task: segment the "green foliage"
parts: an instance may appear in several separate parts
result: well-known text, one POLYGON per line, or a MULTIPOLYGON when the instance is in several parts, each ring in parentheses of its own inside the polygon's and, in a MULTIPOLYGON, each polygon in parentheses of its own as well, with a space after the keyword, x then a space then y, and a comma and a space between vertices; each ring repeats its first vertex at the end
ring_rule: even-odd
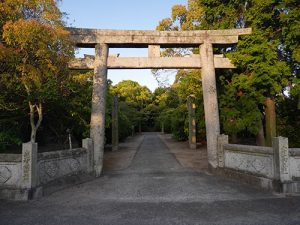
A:
MULTIPOLYGON (((144 124, 143 130, 146 130, 147 124, 150 120, 149 121, 149 116, 146 116, 150 113, 146 109, 152 100, 152 94, 150 90, 146 86, 142 86, 138 83, 133 81, 125 80, 120 82, 113 87, 111 91, 119 96, 120 106, 120 111, 128 118, 130 127, 120 127, 120 129, 124 129, 129 130, 128 133, 131 132, 132 125, 136 130, 140 123, 144 124)), ((127 132, 122 132, 125 133, 127 132)))
MULTIPOLYGON (((44 106, 59 100, 61 96, 61 90, 67 77, 67 64, 73 53, 73 47, 68 38, 68 31, 63 27, 62 14, 57 7, 56 2, 51 0, 15 1, 8 0, 0 2, 0 9, 1 13, 0 22, 1 27, 0 36, 0 65, 1 85, 6 91, 5 96, 1 98, 1 107, 4 111, 23 111, 24 115, 28 114, 29 110, 31 130, 36 133, 36 131, 41 125, 44 113, 44 106), (16 91, 9 97, 12 90, 16 91), (11 102, 8 98, 15 98, 11 102), (10 103, 17 102, 17 104, 10 103)), ((36 135, 31 132, 31 141, 35 141, 36 135)))
POLYGON ((118 84, 114 86, 113 91, 116 94, 121 98, 119 99, 125 101, 129 104, 139 109, 141 109, 145 107, 151 100, 151 92, 146 86, 142 86, 140 85, 136 82, 128 80, 125 80, 118 83, 118 84))
POLYGON ((132 123, 126 115, 122 112, 120 112, 119 115, 118 120, 119 118, 119 138, 120 140, 124 140, 126 137, 130 136, 132 132, 131 127, 132 129, 132 123))
POLYGON ((168 133, 172 133, 172 121, 174 109, 172 108, 170 109, 166 109, 160 113, 158 120, 158 125, 159 127, 163 125, 164 127, 164 132, 168 133))
POLYGON ((150 90, 146 87, 141 85, 134 81, 124 80, 113 86, 109 80, 106 107, 106 142, 111 144, 111 139, 112 129, 111 131, 112 120, 111 116, 112 110, 112 106, 113 96, 116 95, 118 96, 119 106, 118 114, 119 132, 119 139, 123 140, 127 137, 132 134, 132 128, 137 130, 140 124, 144 121, 143 131, 148 127, 145 126, 149 123, 151 116, 147 117, 146 115, 151 112, 146 109, 146 108, 150 109, 149 105, 151 105, 152 98, 152 94, 150 90))
POLYGON ((187 108, 185 105, 181 105, 173 111, 172 116, 171 123, 172 133, 175 138, 180 141, 187 140, 188 138, 188 127, 187 108))
MULTIPOLYGON (((163 20, 159 23, 158 30, 189 30, 243 28, 251 27, 254 33, 241 38, 236 46, 229 47, 219 47, 215 52, 226 54, 234 63, 237 68, 232 75, 232 70, 222 71, 221 76, 217 70, 218 91, 222 129, 229 134, 236 134, 240 132, 247 132, 253 135, 257 134, 264 119, 265 102, 267 98, 272 98, 277 102, 285 92, 289 91, 289 96, 283 100, 288 101, 296 97, 297 104, 293 106, 299 111, 300 102, 297 96, 300 95, 299 67, 300 19, 300 12, 299 1, 292 0, 284 1, 277 1, 273 0, 265 1, 256 0, 250 1, 242 1, 230 0, 226 1, 216 0, 194 0, 189 2, 188 6, 176 5, 172 8, 171 17, 163 20)), ((179 105, 184 104, 183 100, 186 96, 185 90, 189 90, 189 86, 185 85, 185 80, 178 79, 179 87, 176 91, 180 100, 179 105)), ((286 127, 296 127, 290 120, 282 120, 282 117, 293 118, 292 109, 289 114, 281 115, 282 111, 278 110, 278 121, 287 121, 286 127)), ((202 114, 204 113, 197 111, 197 122, 202 125, 197 129, 204 129, 202 114)), ((174 55, 174 49, 169 49, 163 53, 169 55, 174 55)), ((180 78, 187 72, 179 70, 176 76, 180 78)), ((201 84, 190 88, 201 90, 201 84)), ((200 105, 202 105, 201 96, 196 95, 200 105)), ((187 84, 194 84, 196 80, 187 82, 187 84)), ((278 131, 282 134, 281 124, 278 131)), ((198 48, 191 51, 197 53, 198 48)))
POLYGON ((278 45, 269 41, 261 35, 253 35, 246 37, 237 44, 237 51, 227 55, 232 58, 233 61, 241 71, 240 75, 241 79, 240 83, 240 88, 244 90, 250 90, 256 94, 259 99, 263 99, 267 96, 274 96, 279 93, 288 85, 288 81, 291 80, 291 72, 285 61, 280 61, 278 58, 278 54, 276 51, 278 45))
POLYGON ((221 113, 220 117, 223 127, 224 131, 228 134, 236 134, 243 131, 247 131, 252 134, 257 135, 261 118, 261 114, 259 110, 255 101, 251 98, 249 98, 246 94, 239 97, 234 98, 237 100, 233 101, 231 100, 235 96, 231 96, 222 95, 220 99, 220 109, 221 113), (231 98, 229 99, 226 98, 231 98))
POLYGON ((195 99, 196 107, 196 113, 197 133, 198 139, 205 140, 205 130, 203 102, 202 95, 201 76, 199 70, 178 70, 175 81, 173 85, 169 88, 158 88, 154 93, 154 101, 157 106, 158 112, 160 112, 156 123, 161 126, 162 124, 164 127, 164 131, 172 133, 175 138, 182 141, 187 140, 188 136, 188 121, 187 100, 190 95, 195 99))
POLYGON ((15 130, 9 129, 10 130, 0 131, 0 152, 8 149, 8 147, 13 146, 20 145, 22 142, 20 138, 15 130))
POLYGON ((281 96, 283 97, 278 100, 278 105, 277 110, 280 117, 277 117, 277 121, 278 133, 281 136, 288 137, 289 139, 289 146, 292 147, 299 147, 300 145, 299 131, 300 123, 300 111, 298 107, 297 106, 299 103, 300 98, 297 96, 289 95, 291 96, 281 96))

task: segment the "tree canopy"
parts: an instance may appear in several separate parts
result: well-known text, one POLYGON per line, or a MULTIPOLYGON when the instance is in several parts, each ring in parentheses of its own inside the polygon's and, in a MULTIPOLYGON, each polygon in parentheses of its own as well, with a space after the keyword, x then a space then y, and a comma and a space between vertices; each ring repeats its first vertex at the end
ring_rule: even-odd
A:
MULTIPOLYGON (((68 38, 68 33, 64 27, 62 20, 62 15, 56 5, 56 1, 51 0, 20 1, 7 1, 0 2, 1 16, 1 42, 0 46, 1 50, 0 58, 1 64, 1 78, 8 82, 13 82, 12 85, 18 90, 17 94, 23 99, 23 107, 28 104, 30 117, 31 133, 30 141, 35 142, 37 129, 40 127, 43 117, 43 105, 48 101, 56 101, 61 83, 67 70, 67 63, 73 53, 73 48, 68 38)), ((1 101, 5 101, 2 96, 1 101)))
MULTIPOLYGON (((265 1, 253 0, 237 1, 231 0, 227 1, 217 0, 190 0, 187 6, 177 5, 173 6, 171 16, 159 22, 157 30, 192 30, 245 28, 250 26, 253 30, 253 34, 241 38, 236 46, 215 48, 213 52, 225 54, 238 68, 233 70, 217 70, 218 90, 222 131, 233 136, 235 140, 237 134, 249 133, 257 136, 257 143, 270 145, 272 136, 283 134, 287 134, 282 125, 277 130, 275 125, 282 122, 282 115, 276 115, 280 106, 292 101, 295 107, 298 115, 299 115, 299 51, 299 2, 294 0, 288 1, 265 1)), ((169 54, 175 50, 165 50, 165 54, 169 54)), ((199 49, 193 49, 189 52, 197 53, 199 49)), ((187 73, 190 71, 179 71, 178 74, 187 73)), ((292 142, 297 142, 294 138, 292 142)))

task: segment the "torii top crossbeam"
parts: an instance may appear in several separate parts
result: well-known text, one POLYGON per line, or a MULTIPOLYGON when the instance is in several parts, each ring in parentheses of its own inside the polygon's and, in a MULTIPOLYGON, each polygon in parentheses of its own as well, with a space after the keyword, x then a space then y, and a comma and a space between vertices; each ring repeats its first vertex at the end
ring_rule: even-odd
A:
POLYGON ((233 44, 238 42, 238 36, 242 35, 251 34, 251 28, 239 29, 215 30, 182 31, 162 31, 140 30, 114 30, 92 29, 73 28, 69 28, 72 39, 78 47, 94 47, 98 43, 104 43, 109 45, 109 47, 118 48, 129 48, 148 47, 148 45, 159 45, 163 48, 176 47, 198 47, 206 40, 213 44, 233 44))
MULTIPOLYGON (((199 56, 195 55, 192 57, 160 57, 160 48, 175 47, 183 47, 181 48, 192 47, 199 48, 199 46, 205 42, 212 44, 233 44, 238 42, 239 35, 243 35, 251 33, 251 28, 244 29, 214 30, 186 31, 156 31, 134 30, 110 30, 92 29, 70 28, 71 38, 77 47, 93 48, 98 44, 105 44, 109 47, 116 48, 148 48, 148 57, 122 57, 118 58, 109 56, 107 60, 107 68, 112 69, 182 69, 202 68, 202 63, 199 56)), ((77 59, 70 62, 70 68, 75 69, 94 69, 94 58, 89 56, 82 59, 77 59)), ((225 58, 221 55, 214 55, 214 68, 234 68, 234 66, 229 59, 225 58)))

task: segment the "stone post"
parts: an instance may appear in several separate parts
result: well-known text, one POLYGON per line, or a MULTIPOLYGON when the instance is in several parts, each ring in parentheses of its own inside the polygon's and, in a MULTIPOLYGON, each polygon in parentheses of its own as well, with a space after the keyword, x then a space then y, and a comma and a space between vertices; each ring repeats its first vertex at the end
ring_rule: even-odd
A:
POLYGON ((164 134, 164 123, 161 123, 161 134, 164 134))
POLYGON ((139 134, 141 134, 142 133, 141 120, 139 122, 139 134))
POLYGON ((288 138, 282 137, 275 137, 272 144, 274 153, 274 173, 275 179, 279 180, 282 182, 286 182, 291 180, 291 179, 289 171, 289 153, 288 142, 288 138))
POLYGON ((116 95, 113 96, 112 113, 112 151, 114 151, 118 150, 119 140, 118 117, 118 96, 116 95))
POLYGON ((93 147, 93 142, 91 138, 87 138, 82 140, 82 147, 86 149, 87 151, 87 171, 88 173, 92 173, 94 170, 93 147))
POLYGON ((192 100, 192 98, 190 95, 188 98, 188 107, 189 125, 189 145, 190 149, 196 149, 196 129, 195 112, 195 105, 192 100))
POLYGON ((148 48, 148 56, 149 58, 156 57, 160 57, 160 45, 149 45, 148 48))
POLYGON ((220 133, 219 115, 218 106, 216 85, 216 81, 214 63, 213 46, 209 41, 205 41, 200 47, 200 56, 202 68, 201 74, 202 78, 203 95, 204 101, 205 119, 206 129, 207 145, 208 161, 210 165, 214 168, 216 168, 218 164, 217 153, 217 137, 220 133))
POLYGON ((132 136, 134 136, 135 132, 135 128, 133 124, 131 128, 132 130, 132 136))
POLYGON ((37 143, 27 142, 29 143, 23 143, 22 146, 22 188, 31 189, 36 187, 37 183, 37 143))
POLYGON ((228 140, 228 135, 225 135, 223 134, 218 136, 218 152, 217 150, 218 156, 218 165, 219 167, 223 167, 225 166, 224 155, 224 145, 229 143, 228 140))
POLYGON ((94 68, 93 87, 92 102, 91 123, 91 127, 90 134, 93 141, 94 159, 94 166, 95 176, 99 177, 101 174, 103 166, 103 159, 105 139, 105 113, 106 103, 107 69, 108 45, 103 43, 95 45, 95 55, 94 68))

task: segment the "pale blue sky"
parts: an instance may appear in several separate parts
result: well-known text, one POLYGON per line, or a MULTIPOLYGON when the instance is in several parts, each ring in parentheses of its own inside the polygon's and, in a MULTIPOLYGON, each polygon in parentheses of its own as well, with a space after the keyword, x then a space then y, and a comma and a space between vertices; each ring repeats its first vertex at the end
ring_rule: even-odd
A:
MULTIPOLYGON (((155 29, 161 19, 171 16, 171 9, 173 5, 178 4, 186 5, 188 0, 107 0, 63 0, 60 4, 60 9, 68 14, 68 25, 76 27, 87 28, 110 29, 120 29, 153 30, 155 29)), ((138 82, 142 85, 146 85, 152 92, 158 85, 150 70, 108 70, 108 77, 115 84, 122 80, 133 80, 138 82)), ((123 56, 147 56, 147 49, 134 49, 130 50, 126 49, 110 49, 110 54, 119 53, 123 56)), ((79 54, 87 53, 91 54, 94 52, 90 50, 81 50, 79 54)), ((174 81, 172 75, 168 75, 170 82, 174 81)))

